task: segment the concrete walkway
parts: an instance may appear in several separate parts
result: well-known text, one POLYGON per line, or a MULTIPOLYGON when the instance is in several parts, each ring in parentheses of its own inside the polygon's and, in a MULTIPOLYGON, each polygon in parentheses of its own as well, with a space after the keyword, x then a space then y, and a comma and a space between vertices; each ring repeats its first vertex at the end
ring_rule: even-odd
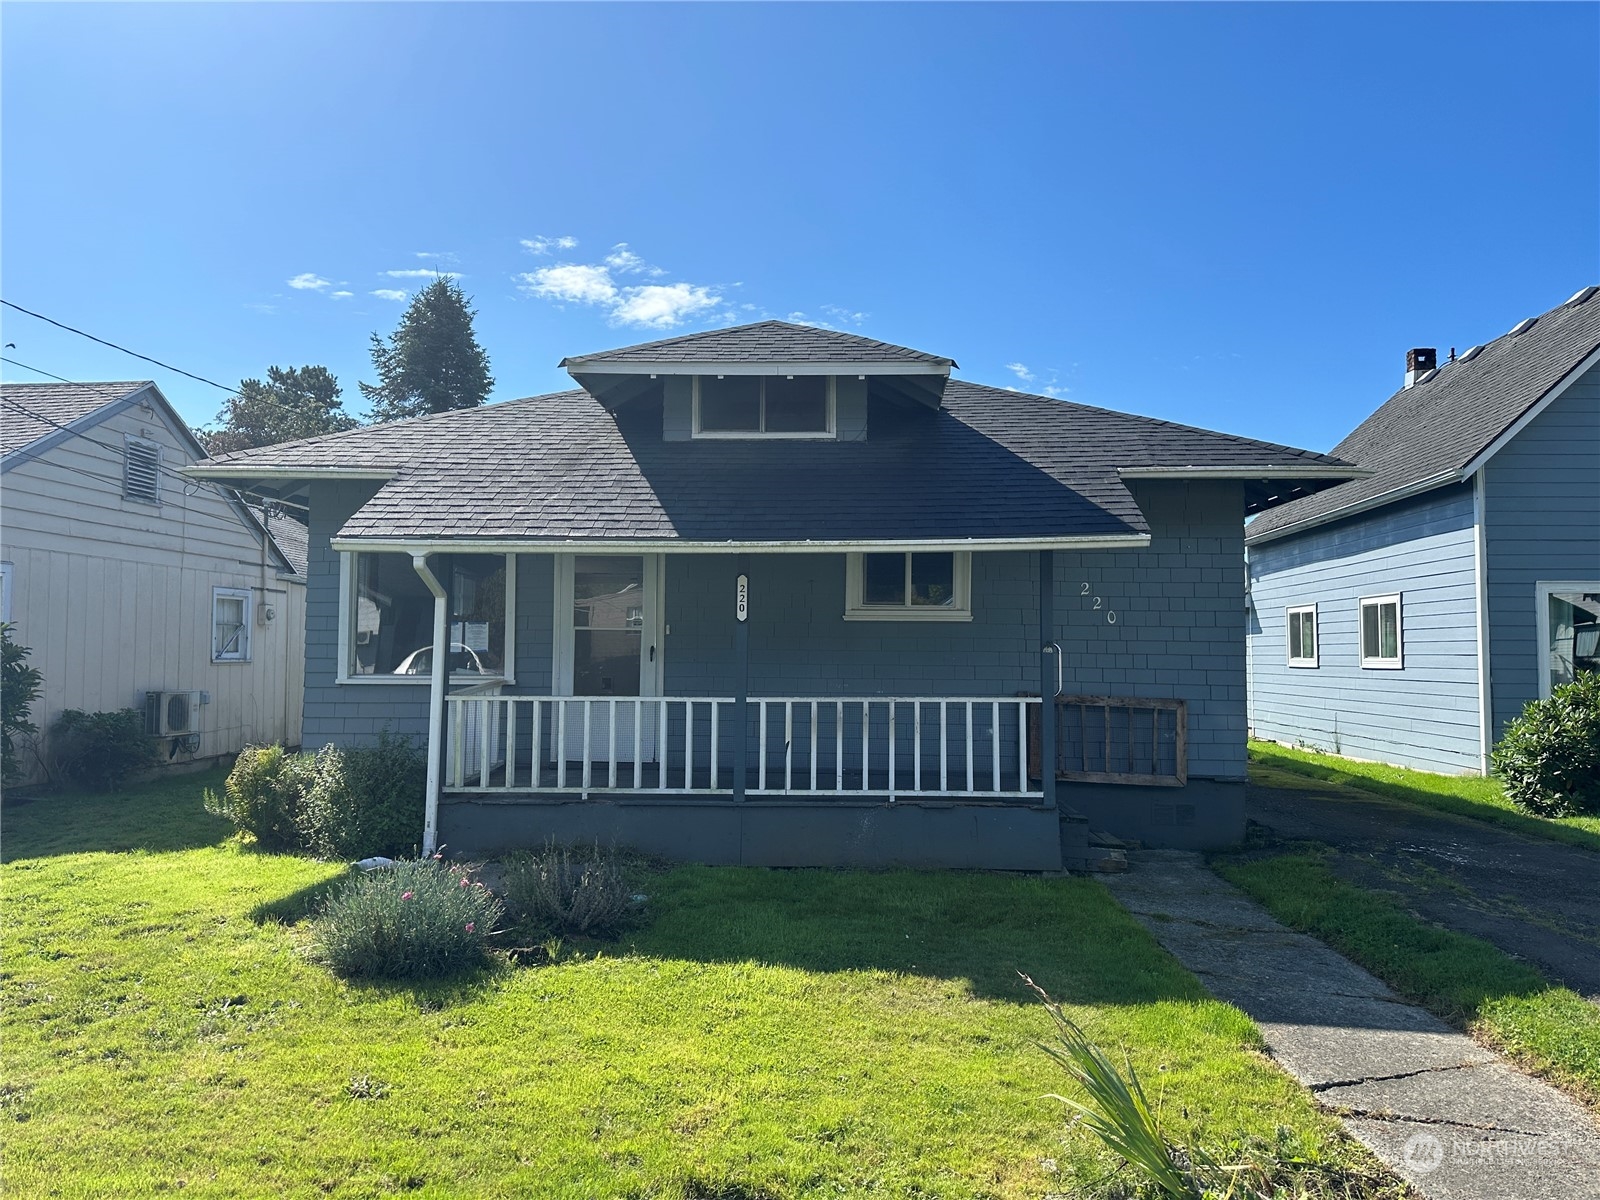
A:
POLYGON ((1600 1200, 1600 1129, 1585 1109, 1556 1090, 1517 1071, 1420 1008, 1405 1003, 1377 979, 1319 942, 1282 925, 1187 852, 1145 850, 1131 854, 1128 874, 1103 878, 1114 894, 1214 994, 1246 1011, 1259 1025, 1273 1058, 1342 1118, 1348 1130, 1425 1195, 1436 1200, 1600 1200))

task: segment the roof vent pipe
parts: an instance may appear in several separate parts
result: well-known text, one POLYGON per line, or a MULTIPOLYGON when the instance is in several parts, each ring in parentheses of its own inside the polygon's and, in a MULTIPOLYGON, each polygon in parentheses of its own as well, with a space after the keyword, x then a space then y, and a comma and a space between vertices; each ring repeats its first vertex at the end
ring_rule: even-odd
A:
POLYGON ((1404 380, 1404 387, 1409 388, 1419 382, 1422 376, 1435 370, 1437 365, 1437 348, 1414 348, 1407 351, 1406 359, 1406 370, 1404 380))

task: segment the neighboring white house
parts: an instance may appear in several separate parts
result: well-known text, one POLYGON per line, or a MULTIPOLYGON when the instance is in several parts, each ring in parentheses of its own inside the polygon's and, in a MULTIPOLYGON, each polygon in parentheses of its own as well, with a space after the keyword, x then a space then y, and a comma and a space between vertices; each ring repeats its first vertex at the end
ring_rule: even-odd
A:
MULTIPOLYGON (((193 763, 233 754, 250 742, 300 743, 305 638, 305 528, 287 516, 245 506, 231 491, 182 479, 176 470, 206 456, 203 448, 153 382, 0 384, 0 618, 15 624, 15 639, 32 650, 30 663, 43 672, 43 689, 31 716, 42 731, 64 710, 140 709, 169 763, 193 763)), ((40 764, 24 750, 23 765, 37 778, 40 764)))

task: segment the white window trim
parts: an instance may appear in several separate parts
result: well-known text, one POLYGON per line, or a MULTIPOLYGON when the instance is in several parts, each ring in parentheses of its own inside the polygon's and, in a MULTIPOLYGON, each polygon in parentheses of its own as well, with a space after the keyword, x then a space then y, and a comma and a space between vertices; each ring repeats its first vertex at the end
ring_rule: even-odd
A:
POLYGON ((1538 674, 1540 699, 1549 699, 1552 691, 1548 658, 1550 650, 1549 603, 1553 595, 1564 593, 1587 593, 1600 592, 1600 580, 1570 581, 1539 581, 1535 582, 1538 674))
POLYGON ((233 663, 249 663, 252 659, 252 623, 254 615, 254 596, 250 589, 215 585, 212 590, 213 597, 209 637, 211 642, 211 662, 220 664, 233 663), (242 601, 242 644, 236 652, 219 654, 216 646, 217 602, 222 599, 237 599, 242 601))
MULTIPOLYGON (((833 375, 824 376, 826 383, 826 431, 812 432, 722 431, 704 431, 701 424, 700 382, 702 375, 692 375, 692 437, 696 439, 725 440, 837 440, 837 377, 833 375)), ((763 397, 761 401, 762 421, 765 417, 764 382, 769 376, 762 375, 763 397)))
POLYGON ((1308 605, 1289 606, 1286 610, 1286 661, 1288 666, 1296 668, 1319 668, 1320 644, 1320 627, 1316 603, 1308 605), (1312 616, 1313 654, 1309 657, 1294 657, 1291 629, 1295 617, 1309 612, 1312 616))
POLYGON ((164 448, 159 442, 146 438, 124 434, 124 469, 121 492, 121 498, 124 502, 159 508, 163 505, 161 481, 163 468, 164 448), (135 447, 146 448, 154 451, 155 459, 155 499, 146 499, 130 494, 128 473, 129 467, 129 451, 135 447))
MULTIPOLYGON (((359 553, 404 553, 397 551, 360 551, 340 550, 339 555, 339 588, 338 663, 335 682, 339 685, 372 686, 429 686, 431 676, 389 675, 351 675, 349 670, 352 648, 350 628, 355 608, 354 599, 356 581, 352 557, 359 553)), ((490 677, 473 674, 452 674, 448 681, 451 685, 515 684, 516 645, 515 641, 517 578, 517 554, 506 552, 505 645, 505 671, 502 675, 490 677)), ((474 553, 469 548, 459 553, 474 553)))
POLYGON ((853 552, 846 555, 846 587, 844 621, 907 621, 960 622, 971 621, 971 553, 966 551, 943 551, 931 548, 925 551, 880 551, 888 553, 903 553, 907 563, 907 595, 909 591, 910 555, 914 553, 951 553, 953 557, 953 602, 951 606, 867 605, 862 602, 863 584, 863 552, 853 552))
POLYGON ((13 599, 13 586, 14 564, 8 561, 0 562, 0 622, 8 623, 12 621, 13 599))
POLYGON ((1356 633, 1360 667, 1364 669, 1401 670, 1404 665, 1404 634, 1402 596, 1397 593, 1359 597, 1358 604, 1356 633), (1396 655, 1393 659, 1367 656, 1365 652, 1364 633, 1364 612, 1368 606, 1379 606, 1391 603, 1396 607, 1396 655))

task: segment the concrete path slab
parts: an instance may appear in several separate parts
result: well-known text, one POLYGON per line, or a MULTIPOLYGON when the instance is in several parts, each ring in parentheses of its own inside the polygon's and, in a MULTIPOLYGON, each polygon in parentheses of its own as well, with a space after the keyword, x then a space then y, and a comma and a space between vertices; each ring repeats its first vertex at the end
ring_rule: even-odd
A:
POLYGON ((1425 1011, 1405 1002, 1383 983, 1316 940, 1288 929, 1206 867, 1198 854, 1146 849, 1130 855, 1130 871, 1102 879, 1122 904, 1218 997, 1239 1007, 1257 1021, 1271 1055, 1343 1120, 1347 1129, 1425 1196, 1438 1200, 1600 1200, 1600 1128, 1583 1107, 1550 1086, 1523 1075, 1425 1011))

